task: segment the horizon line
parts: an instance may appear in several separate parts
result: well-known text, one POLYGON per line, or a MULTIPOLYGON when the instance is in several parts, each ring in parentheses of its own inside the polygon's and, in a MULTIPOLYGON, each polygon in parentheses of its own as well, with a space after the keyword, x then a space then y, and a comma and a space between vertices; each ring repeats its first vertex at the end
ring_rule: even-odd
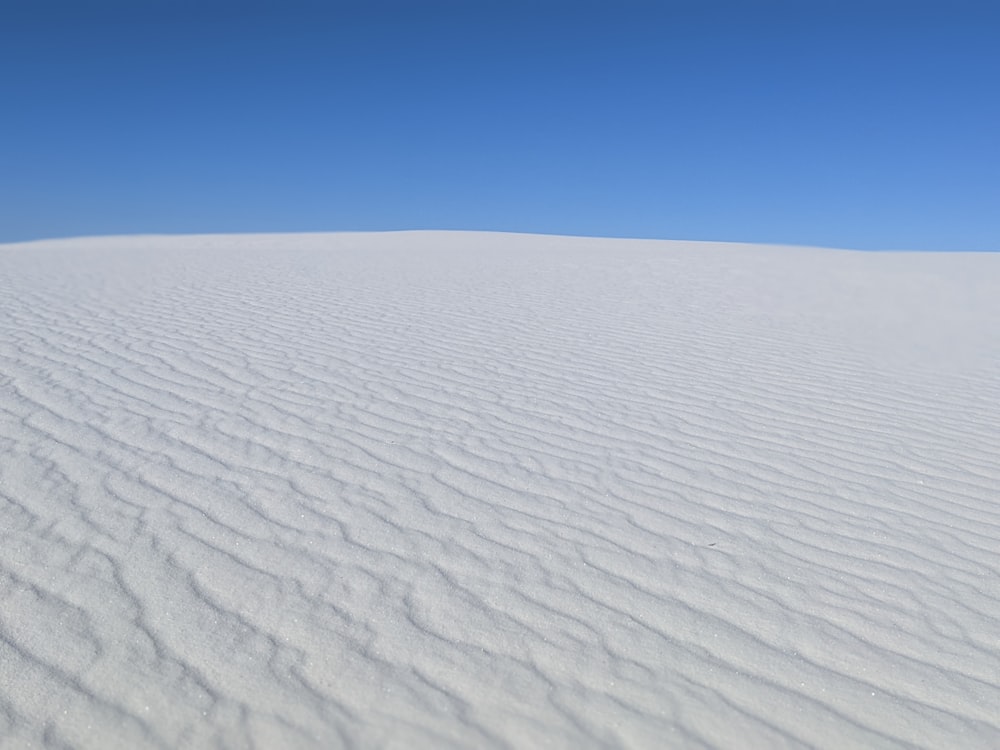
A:
POLYGON ((864 248, 809 243, 805 242, 670 238, 658 236, 632 236, 601 234, 580 234, 540 231, 481 229, 431 228, 398 228, 394 229, 377 229, 301 230, 285 231, 279 230, 257 231, 168 231, 111 233, 43 236, 20 240, 0 241, 0 247, 15 245, 91 239, 225 237, 250 236, 285 236, 419 233, 482 234, 568 238, 566 239, 654 242, 782 247, 872 253, 965 253, 988 254, 1000 252, 1000 248, 992 250, 982 249, 937 249, 896 247, 864 248))

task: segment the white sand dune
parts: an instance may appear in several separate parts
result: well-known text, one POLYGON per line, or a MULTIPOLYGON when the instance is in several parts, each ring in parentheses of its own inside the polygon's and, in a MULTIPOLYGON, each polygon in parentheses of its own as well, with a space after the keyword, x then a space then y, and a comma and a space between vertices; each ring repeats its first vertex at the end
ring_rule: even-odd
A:
POLYGON ((1000 748, 1000 255, 876 253, 740 245, 417 232, 384 234, 90 238, 0 246, 0 747, 108 748, 670 748, 1000 748))

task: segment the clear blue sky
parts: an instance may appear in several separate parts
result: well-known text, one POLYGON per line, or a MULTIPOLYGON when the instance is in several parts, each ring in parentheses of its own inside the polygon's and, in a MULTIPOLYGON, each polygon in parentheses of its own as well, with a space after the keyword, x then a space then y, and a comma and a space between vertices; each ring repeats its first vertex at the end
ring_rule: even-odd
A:
POLYGON ((1000 250, 1000 3, 956 0, 637 1, 469 0, 464 2, 143 0, 3 0, 0 4, 0 242, 85 234, 372 230, 435 228, 807 244, 880 249, 1000 250))

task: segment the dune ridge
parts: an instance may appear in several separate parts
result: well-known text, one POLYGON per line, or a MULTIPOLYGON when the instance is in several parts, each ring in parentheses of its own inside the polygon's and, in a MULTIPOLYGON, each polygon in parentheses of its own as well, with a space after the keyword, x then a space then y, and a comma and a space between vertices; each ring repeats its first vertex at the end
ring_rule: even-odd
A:
POLYGON ((448 232, 85 238, 0 246, 0 748, 627 747, 996 748, 1000 735, 1000 255, 857 252, 784 247, 448 232))

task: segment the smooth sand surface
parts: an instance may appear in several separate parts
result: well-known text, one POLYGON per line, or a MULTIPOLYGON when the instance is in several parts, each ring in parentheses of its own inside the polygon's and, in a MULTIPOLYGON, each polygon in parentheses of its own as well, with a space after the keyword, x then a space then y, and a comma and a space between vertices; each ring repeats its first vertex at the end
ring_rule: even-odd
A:
POLYGON ((418 233, 94 238, 0 246, 0 747, 112 748, 1000 748, 1000 255, 879 253, 759 246, 468 233, 418 233))

